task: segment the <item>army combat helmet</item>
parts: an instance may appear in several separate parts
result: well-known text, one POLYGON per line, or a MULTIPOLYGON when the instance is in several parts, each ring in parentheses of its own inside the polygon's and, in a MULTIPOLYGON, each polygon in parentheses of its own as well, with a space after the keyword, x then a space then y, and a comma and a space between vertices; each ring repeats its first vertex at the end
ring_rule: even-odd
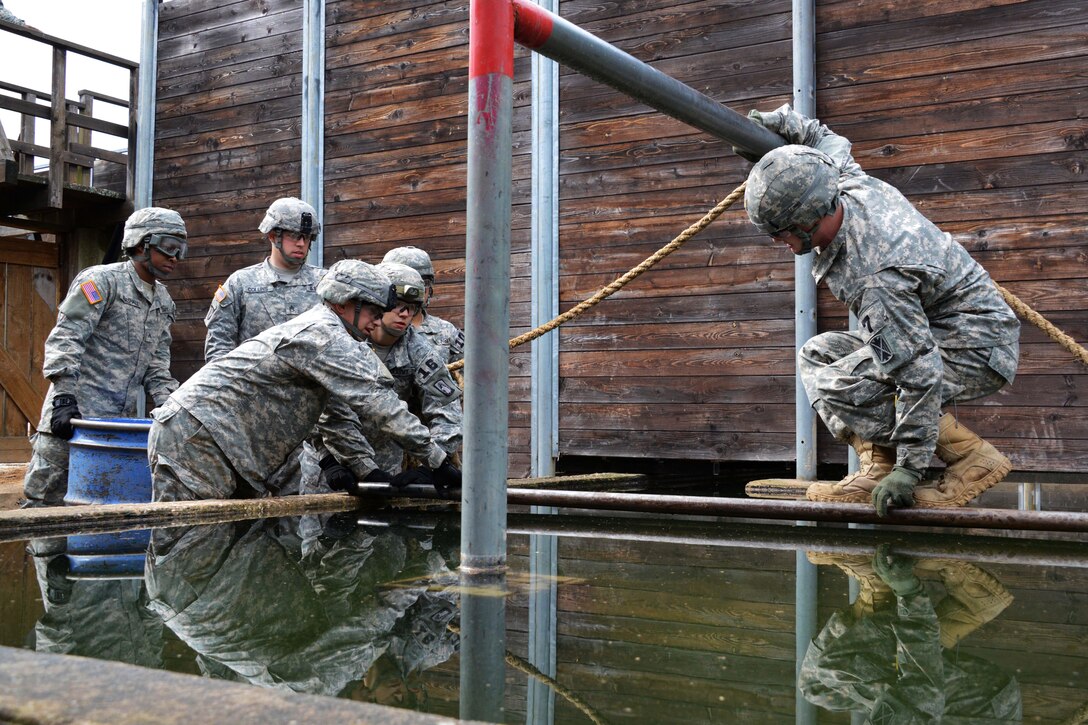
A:
POLYGON ((181 216, 176 211, 158 207, 147 207, 133 212, 125 222, 122 243, 123 252, 136 262, 143 262, 154 277, 165 278, 169 274, 151 264, 151 249, 155 248, 165 255, 179 260, 183 259, 187 250, 187 231, 181 216), (143 253, 136 258, 131 251, 144 242, 143 253))
POLYGON ((425 282, 433 282, 435 274, 431 260, 427 252, 414 246, 403 246, 391 250, 384 255, 382 263, 393 262, 405 265, 415 270, 425 282))
MULTIPOLYGON (((417 271, 408 265, 394 262, 383 261, 376 267, 392 281, 398 303, 395 309, 399 311, 406 308, 413 318, 421 310, 426 297, 426 290, 424 280, 417 271)), ((407 331, 386 325, 383 319, 382 328, 393 337, 402 337, 407 331)))
POLYGON ((819 220, 837 209, 839 195, 838 186, 839 170, 831 158, 815 148, 801 145, 785 145, 769 151, 755 165, 750 172, 745 193, 745 207, 752 223, 764 233, 774 237, 784 231, 791 232, 804 242, 803 254, 811 250, 812 241, 810 230, 819 220))
POLYGON ((374 266, 359 260, 345 259, 333 264, 317 285, 316 292, 324 301, 334 304, 344 304, 355 301, 355 314, 352 324, 345 321, 345 325, 353 336, 361 340, 364 336, 358 326, 360 314, 363 306, 368 304, 380 308, 382 312, 390 311, 396 304, 396 296, 393 286, 388 277, 374 266))
MULTIPOLYGON (((309 243, 313 241, 321 231, 321 225, 313 206, 299 199, 292 197, 284 197, 276 200, 270 205, 258 228, 261 233, 267 235, 271 232, 278 232, 272 243, 275 248, 283 252, 282 232, 286 232, 301 236, 309 243)), ((283 262, 292 267, 299 268, 305 263, 305 259, 293 259, 284 253, 282 257, 283 262)))

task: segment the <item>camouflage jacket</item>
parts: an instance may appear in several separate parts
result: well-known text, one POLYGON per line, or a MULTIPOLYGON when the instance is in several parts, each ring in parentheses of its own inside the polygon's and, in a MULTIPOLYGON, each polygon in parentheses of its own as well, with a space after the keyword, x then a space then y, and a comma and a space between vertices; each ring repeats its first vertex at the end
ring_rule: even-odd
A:
POLYGON ((156 281, 150 297, 132 262, 126 262, 90 267, 79 273, 59 308, 57 323, 45 342, 43 374, 52 383, 45 400, 37 430, 49 433, 54 396, 59 393, 74 394, 83 417, 135 417, 143 386, 157 404, 161 404, 179 384, 170 374, 170 327, 175 318, 176 308, 165 286, 156 281))
POLYGON ((422 324, 418 329, 437 349, 441 355, 445 357, 445 364, 457 362, 464 358, 464 333, 449 321, 431 314, 425 313, 422 324))
POLYGON ((274 325, 285 322, 307 310, 321 301, 316 293, 316 286, 324 273, 323 269, 305 264, 291 280, 281 279, 267 258, 262 262, 236 271, 218 288, 205 319, 208 331, 205 343, 205 360, 210 362, 220 357, 245 341, 274 325))
POLYGON ((324 418, 324 435, 348 441, 355 457, 344 462, 361 478, 375 468, 371 449, 359 431, 356 418, 400 443, 410 454, 436 467, 447 454, 431 441, 430 432, 408 410, 406 404, 397 397, 391 377, 373 352, 350 336, 339 317, 322 303, 293 319, 268 329, 219 359, 204 366, 171 396, 171 401, 184 408, 207 428, 237 471, 248 481, 264 481, 324 418))

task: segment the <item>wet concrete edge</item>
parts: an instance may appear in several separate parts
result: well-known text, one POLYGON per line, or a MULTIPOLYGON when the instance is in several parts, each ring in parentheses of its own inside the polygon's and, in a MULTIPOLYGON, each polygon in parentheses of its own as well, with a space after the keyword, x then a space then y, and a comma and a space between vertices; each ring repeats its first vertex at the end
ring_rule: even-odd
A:
POLYGON ((22 725, 51 725, 71 722, 122 725, 133 723, 155 723, 166 725, 196 722, 228 722, 237 724, 304 723, 324 722, 399 725, 437 725, 441 723, 469 722, 366 703, 272 690, 241 684, 80 657, 32 652, 0 646, 0 722, 16 722, 22 725))

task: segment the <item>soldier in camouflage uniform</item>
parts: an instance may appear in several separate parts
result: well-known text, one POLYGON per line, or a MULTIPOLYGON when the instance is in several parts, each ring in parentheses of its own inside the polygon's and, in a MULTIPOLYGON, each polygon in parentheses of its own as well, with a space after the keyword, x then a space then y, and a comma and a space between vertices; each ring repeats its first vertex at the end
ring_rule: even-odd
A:
POLYGON ((395 393, 389 374, 362 341, 396 300, 390 281, 372 266, 357 260, 342 260, 333 265, 316 288, 323 302, 289 321, 266 330, 197 372, 156 412, 149 435, 148 456, 153 473, 153 500, 205 499, 270 493, 266 481, 314 428, 324 411, 327 431, 350 442, 355 457, 348 463, 359 480, 373 480, 382 473, 373 460, 373 451, 356 428, 356 418, 396 440, 434 475, 460 484, 460 473, 395 393))
POLYGON ((270 254, 263 262, 233 272, 217 290, 205 320, 208 331, 205 343, 205 360, 212 362, 269 327, 285 322, 320 303, 315 289, 324 271, 306 263, 311 243, 321 231, 321 225, 312 206, 297 198, 278 198, 268 209, 258 229, 270 242, 270 254))
POLYGON ((426 295, 420 310, 412 319, 412 325, 426 336, 445 358, 445 364, 461 361, 464 356, 464 333, 450 322, 428 312, 427 307, 434 294, 435 272, 429 256, 425 251, 413 246, 406 246, 393 249, 386 253, 382 261, 404 264, 416 270, 425 281, 426 295))
POLYGON ((32 437, 33 453, 24 479, 25 506, 62 505, 67 488, 69 443, 73 433, 72 420, 87 417, 135 417, 144 388, 158 406, 179 386, 170 373, 170 327, 175 318, 175 305, 161 280, 169 276, 186 251, 186 230, 182 217, 172 210, 151 207, 135 211, 126 221, 121 245, 129 260, 87 268, 78 274, 59 309, 57 323, 45 342, 43 374, 50 382, 36 433, 32 437))
POLYGON ((809 500, 873 503, 882 516, 889 506, 959 507, 1005 477, 1011 468, 1007 458, 940 409, 944 405, 992 394, 1014 379, 1018 358, 1019 323, 986 272, 960 245, 925 218, 893 187, 864 173, 851 156, 849 142, 818 122, 794 112, 788 105, 769 113, 751 112, 750 117, 794 144, 774 149, 757 162, 748 179, 745 203, 751 222, 801 255, 814 250, 813 276, 858 315, 858 332, 829 332, 813 337, 799 352, 798 369, 810 401, 834 436, 853 445, 862 463, 860 471, 835 484, 814 484, 807 490, 809 500), (939 481, 916 488, 934 452, 948 465, 939 481))
MULTIPOLYGON (((872 723, 982 723, 1021 722, 1022 696, 1017 680, 989 661, 954 648, 959 639, 944 639, 946 620, 956 628, 955 617, 942 616, 940 605, 935 608, 920 579, 914 574, 914 560, 890 554, 882 547, 868 566, 851 565, 863 569, 886 588, 890 596, 874 610, 864 611, 855 606, 835 612, 809 646, 798 674, 798 688, 808 701, 829 711, 858 713, 872 723)), ((987 585, 1003 589, 998 581, 976 568, 989 579, 987 585)), ((956 584, 941 575, 952 597, 956 584)))
MULTIPOLYGON (((438 351, 410 321, 420 309, 425 293, 424 283, 417 271, 403 264, 384 262, 376 267, 392 281, 397 297, 397 306, 383 315, 380 323, 370 332, 370 346, 392 376, 397 394, 430 430, 432 439, 453 458, 461 448, 462 414, 459 388, 453 381, 438 351)), ((337 482, 336 477, 350 477, 350 472, 336 460, 349 457, 353 451, 344 448, 340 441, 332 438, 320 441, 315 447, 307 446, 303 456, 311 459, 308 463, 304 461, 302 490, 308 493, 321 492, 324 486, 339 489, 355 481, 337 482), (315 479, 318 462, 323 473, 321 483, 315 479)), ((376 453, 375 460, 380 468, 392 474, 399 473, 403 468, 404 450, 396 441, 379 431, 367 432, 364 425, 364 433, 376 453)))

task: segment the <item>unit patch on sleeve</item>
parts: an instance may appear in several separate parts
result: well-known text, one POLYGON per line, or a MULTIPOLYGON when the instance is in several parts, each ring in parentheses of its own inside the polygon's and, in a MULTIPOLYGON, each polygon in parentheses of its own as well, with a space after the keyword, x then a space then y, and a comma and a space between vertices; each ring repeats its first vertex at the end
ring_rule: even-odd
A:
POLYGON ((93 280, 88 280, 80 285, 81 290, 90 305, 94 305, 101 302, 103 298, 98 288, 93 280))

